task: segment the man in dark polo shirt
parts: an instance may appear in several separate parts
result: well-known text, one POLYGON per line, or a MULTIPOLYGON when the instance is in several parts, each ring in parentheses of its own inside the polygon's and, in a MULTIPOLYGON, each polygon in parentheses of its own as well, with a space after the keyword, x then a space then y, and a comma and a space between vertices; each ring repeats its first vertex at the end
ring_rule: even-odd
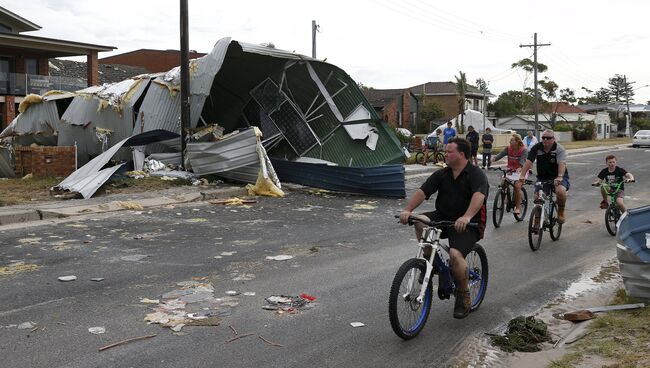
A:
MULTIPOLYGON (((543 132, 541 136, 541 141, 530 148, 526 162, 521 171, 522 175, 518 180, 525 181, 524 173, 531 169, 533 162, 537 161, 537 181, 548 181, 553 180, 553 186, 548 186, 542 189, 546 191, 554 189, 557 198, 558 212, 557 222, 564 223, 566 219, 565 214, 565 208, 567 196, 567 192, 570 186, 568 170, 566 166, 567 153, 563 146, 556 142, 553 130, 548 129, 543 132)), ((535 187, 535 199, 538 199, 538 193, 541 188, 535 187)))
MULTIPOLYGON (((443 230, 443 238, 449 238, 450 252, 450 263, 453 277, 457 286, 455 297, 454 318, 464 318, 469 314, 471 303, 468 287, 468 267, 464 257, 471 251, 474 244, 481 238, 485 225, 485 204, 488 193, 488 183, 486 175, 480 169, 469 162, 471 145, 465 138, 451 138, 445 149, 447 167, 433 173, 420 188, 416 190, 410 199, 404 211, 400 213, 400 222, 406 224, 410 215, 424 200, 428 200, 434 193, 438 192, 435 205, 435 211, 423 213, 417 216, 430 220, 437 221, 446 220, 455 222, 454 226, 443 230), (478 223, 479 229, 466 227, 470 221, 478 223)), ((425 225, 416 221, 415 226, 416 237, 420 239, 425 225)))

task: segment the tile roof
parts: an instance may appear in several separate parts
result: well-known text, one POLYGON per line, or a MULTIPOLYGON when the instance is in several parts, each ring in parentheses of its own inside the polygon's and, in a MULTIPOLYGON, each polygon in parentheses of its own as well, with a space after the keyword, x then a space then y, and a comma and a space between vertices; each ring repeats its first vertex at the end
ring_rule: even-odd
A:
POLYGON ((571 105, 565 102, 551 102, 549 108, 544 110, 546 111, 544 112, 552 112, 554 111, 560 114, 565 113, 585 113, 586 111, 579 107, 571 105))
MULTIPOLYGON (((147 69, 137 66, 111 64, 99 64, 99 72, 98 70, 100 84, 119 82, 137 75, 150 73, 147 69)), ((86 70, 86 63, 69 60, 65 60, 53 58, 49 60, 50 64, 49 72, 51 76, 57 76, 84 79, 84 81, 87 77, 86 70)))

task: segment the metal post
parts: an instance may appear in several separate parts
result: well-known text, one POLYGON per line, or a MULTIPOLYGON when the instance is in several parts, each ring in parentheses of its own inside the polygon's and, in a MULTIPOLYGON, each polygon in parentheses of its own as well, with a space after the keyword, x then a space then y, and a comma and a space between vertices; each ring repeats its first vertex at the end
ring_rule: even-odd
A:
POLYGON ((630 127, 631 117, 630 113, 629 100, 628 87, 626 79, 626 75, 624 75, 624 83, 623 87, 625 92, 626 108, 627 111, 626 116, 626 126, 625 135, 626 137, 630 137, 630 127))
POLYGON ((185 168, 186 130, 189 126, 190 118, 190 99, 189 67, 189 54, 188 19, 188 0, 180 0, 180 24, 181 62, 180 66, 181 76, 181 124, 180 128, 181 132, 181 167, 185 168))
POLYGON ((315 20, 312 20, 312 58, 316 59, 316 34, 318 26, 315 20))

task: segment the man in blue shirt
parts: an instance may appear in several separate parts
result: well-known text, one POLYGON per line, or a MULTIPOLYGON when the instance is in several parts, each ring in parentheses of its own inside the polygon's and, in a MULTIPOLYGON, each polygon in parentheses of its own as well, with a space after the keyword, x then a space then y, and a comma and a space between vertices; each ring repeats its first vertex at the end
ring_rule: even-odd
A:
POLYGON ((445 128, 443 132, 444 138, 443 143, 445 148, 447 144, 449 140, 449 139, 456 136, 456 130, 452 127, 452 123, 450 120, 447 124, 447 128, 445 128))

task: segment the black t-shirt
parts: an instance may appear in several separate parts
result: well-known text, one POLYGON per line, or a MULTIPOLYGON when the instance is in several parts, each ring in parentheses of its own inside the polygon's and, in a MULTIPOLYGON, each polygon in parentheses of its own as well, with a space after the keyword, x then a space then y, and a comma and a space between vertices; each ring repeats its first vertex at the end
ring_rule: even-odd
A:
POLYGON ((471 143, 471 148, 472 150, 476 150, 478 149, 479 139, 479 134, 475 131, 470 131, 472 132, 468 132, 466 136, 467 140, 471 143))
MULTIPOLYGON (((558 163, 562 162, 566 163, 567 155, 566 151, 563 146, 555 142, 548 153, 544 151, 544 147, 542 142, 540 142, 531 147, 528 153, 527 159, 533 162, 537 161, 537 176, 538 180, 550 180, 556 178, 558 175, 558 163)), ((567 167, 564 176, 568 178, 568 169, 567 167)))
POLYGON ((493 137, 491 134, 487 133, 486 133, 482 135, 483 147, 485 149, 492 149, 493 137), (485 142, 488 141, 490 142, 485 142))
MULTIPOLYGON (((442 216, 444 220, 454 221, 458 218, 464 215, 470 204, 472 196, 476 192, 484 193, 486 200, 488 195, 488 181, 486 175, 482 170, 468 162, 466 166, 461 172, 456 179, 454 179, 452 169, 448 167, 434 172, 425 182, 420 188, 425 193, 427 201, 435 192, 439 193, 436 199, 435 207, 437 212, 442 216)), ((472 219, 473 222, 481 222, 481 210, 472 219)))
MULTIPOLYGON (((625 176, 628 172, 622 168, 617 166, 613 172, 610 172, 608 168, 603 168, 598 175, 598 178, 604 181, 610 185, 610 186, 619 182, 623 181, 625 176)), ((620 190, 624 190, 624 184, 621 184, 620 190)))

